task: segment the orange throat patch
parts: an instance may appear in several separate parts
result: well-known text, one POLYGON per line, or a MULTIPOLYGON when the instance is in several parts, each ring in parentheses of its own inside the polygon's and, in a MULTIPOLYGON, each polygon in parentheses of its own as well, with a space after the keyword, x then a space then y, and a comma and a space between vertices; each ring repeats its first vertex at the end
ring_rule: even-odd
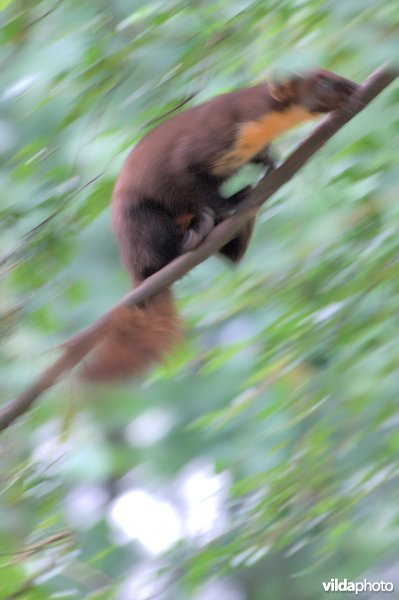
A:
POLYGON ((259 120, 247 121, 240 124, 237 137, 232 148, 231 148, 214 163, 212 174, 219 176, 227 176, 235 171, 242 166, 247 163, 275 138, 299 124, 316 117, 304 108, 298 106, 294 106, 282 111, 275 111, 267 114, 259 120))

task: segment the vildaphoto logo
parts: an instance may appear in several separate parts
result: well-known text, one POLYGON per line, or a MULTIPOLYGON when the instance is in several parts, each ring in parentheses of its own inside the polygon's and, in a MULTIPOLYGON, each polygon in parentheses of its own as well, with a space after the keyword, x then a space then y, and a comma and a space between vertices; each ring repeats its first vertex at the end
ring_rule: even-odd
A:
POLYGON ((394 586, 392 582, 378 581, 380 582, 371 582, 365 579, 362 581, 349 581, 346 579, 340 580, 336 578, 333 578, 327 582, 321 582, 325 592, 350 592, 355 593, 355 595, 365 592, 390 592, 394 591, 394 586))

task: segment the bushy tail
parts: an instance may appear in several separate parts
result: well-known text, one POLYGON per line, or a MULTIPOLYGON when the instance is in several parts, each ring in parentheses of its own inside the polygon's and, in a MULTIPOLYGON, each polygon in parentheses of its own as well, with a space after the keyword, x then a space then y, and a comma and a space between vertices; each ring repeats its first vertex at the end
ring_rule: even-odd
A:
POLYGON ((116 309, 108 325, 103 339, 85 361, 79 374, 82 379, 93 381, 110 381, 140 374, 153 364, 160 361, 164 355, 171 351, 181 339, 180 323, 177 316, 171 291, 169 289, 159 293, 145 302, 145 307, 141 308, 136 306, 116 309))

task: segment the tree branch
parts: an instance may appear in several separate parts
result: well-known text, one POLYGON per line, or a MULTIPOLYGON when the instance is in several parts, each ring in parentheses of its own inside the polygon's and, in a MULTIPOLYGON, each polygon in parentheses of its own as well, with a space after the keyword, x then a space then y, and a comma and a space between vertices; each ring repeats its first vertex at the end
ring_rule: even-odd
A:
POLYGON ((388 67, 381 67, 368 78, 350 100, 346 107, 325 117, 319 126, 313 131, 279 167, 265 176, 238 208, 235 213, 217 226, 198 248, 179 257, 150 277, 122 298, 111 310, 88 327, 73 337, 63 346, 61 356, 46 370, 38 378, 29 388, 0 411, 0 430, 5 429, 20 416, 25 413, 40 395, 55 384, 59 379, 77 365, 94 346, 98 342, 113 311, 122 306, 131 306, 141 303, 175 282, 194 267, 202 262, 231 240, 244 223, 280 188, 293 177, 300 168, 344 125, 366 106, 398 76, 398 72, 388 67))

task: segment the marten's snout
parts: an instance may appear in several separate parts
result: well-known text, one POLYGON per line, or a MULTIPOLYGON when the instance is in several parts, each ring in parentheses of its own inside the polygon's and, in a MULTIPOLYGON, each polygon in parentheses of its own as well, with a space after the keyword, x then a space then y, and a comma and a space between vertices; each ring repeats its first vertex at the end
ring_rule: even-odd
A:
POLYGON ((311 112, 320 113, 328 112, 341 107, 358 88, 357 84, 349 79, 343 78, 324 70, 320 70, 312 77, 308 80, 308 84, 304 96, 303 103, 311 112))

